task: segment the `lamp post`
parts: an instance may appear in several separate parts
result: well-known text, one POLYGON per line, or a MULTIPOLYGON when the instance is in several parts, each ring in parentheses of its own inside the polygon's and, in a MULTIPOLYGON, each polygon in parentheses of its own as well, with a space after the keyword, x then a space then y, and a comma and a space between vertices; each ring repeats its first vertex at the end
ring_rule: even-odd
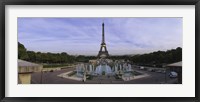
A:
POLYGON ((165 67, 165 85, 167 82, 167 67, 165 67))
POLYGON ((41 70, 41 74, 40 83, 42 84, 43 72, 43 70, 41 70))

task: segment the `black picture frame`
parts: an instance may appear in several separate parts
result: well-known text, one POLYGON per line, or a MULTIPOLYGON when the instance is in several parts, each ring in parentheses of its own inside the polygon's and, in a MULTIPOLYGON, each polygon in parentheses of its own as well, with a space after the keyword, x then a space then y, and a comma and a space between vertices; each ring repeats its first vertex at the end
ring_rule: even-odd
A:
POLYGON ((125 102, 150 102, 148 101, 157 102, 198 102, 199 100, 199 73, 200 75, 199 68, 199 60, 200 56, 199 51, 200 35, 199 37, 200 31, 200 0, 1 0, 0 5, 1 9, 0 14, 0 30, 1 34, 0 35, 0 66, 1 64, 0 73, 0 100, 3 102, 22 102, 20 101, 27 102, 33 102, 31 101, 44 102, 50 101, 52 102, 56 101, 61 102, 67 101, 67 102, 88 101, 111 102, 110 101, 120 102, 118 101, 125 102), (195 91, 195 97, 139 97, 134 97, 130 98, 126 97, 120 97, 116 98, 112 97, 104 97, 88 98, 90 97, 85 98, 81 98, 75 97, 77 98, 61 97, 10 97, 5 97, 5 68, 5 58, 6 60, 5 51, 5 45, 6 47, 5 38, 5 6, 8 5, 195 5, 195 91))

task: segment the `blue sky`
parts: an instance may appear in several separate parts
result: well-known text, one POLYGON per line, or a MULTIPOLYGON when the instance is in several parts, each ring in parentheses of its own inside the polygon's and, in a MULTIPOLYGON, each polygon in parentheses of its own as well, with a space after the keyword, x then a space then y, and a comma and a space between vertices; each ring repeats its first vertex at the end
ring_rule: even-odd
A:
POLYGON ((24 18, 18 17, 18 41, 23 44, 24 44, 27 50, 45 52, 59 53, 60 52, 66 52, 73 55, 97 55, 100 49, 102 29, 102 22, 106 23, 105 24, 105 38, 107 47, 109 54, 113 55, 136 54, 140 54, 147 53, 160 50, 165 51, 173 48, 182 47, 182 18, 24 18))

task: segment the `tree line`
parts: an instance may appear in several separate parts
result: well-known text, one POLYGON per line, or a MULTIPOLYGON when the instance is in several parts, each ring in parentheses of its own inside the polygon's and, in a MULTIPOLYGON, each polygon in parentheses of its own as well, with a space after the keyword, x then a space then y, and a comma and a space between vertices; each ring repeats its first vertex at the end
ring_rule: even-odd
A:
POLYGON ((130 58, 131 61, 136 64, 148 66, 153 66, 162 67, 162 65, 176 62, 182 61, 182 48, 178 47, 178 48, 165 51, 158 51, 146 54, 138 55, 136 55, 130 58))
MULTIPOLYGON (((93 59, 97 59, 97 56, 88 56, 80 55, 76 56, 70 55, 65 52, 59 53, 53 53, 49 52, 45 53, 40 52, 28 51, 27 50, 24 46, 24 45, 18 42, 18 58, 24 60, 32 62, 41 63, 65 63, 84 62, 89 62, 89 60, 93 59)), ((134 64, 150 66, 154 65, 158 66, 160 65, 182 61, 182 48, 178 47, 178 48, 165 51, 158 51, 146 54, 136 55, 131 56, 126 55, 122 56, 113 56, 115 55, 109 56, 110 59, 117 60, 121 59, 128 60, 134 64)))
POLYGON ((76 56, 70 55, 65 52, 57 53, 53 53, 49 52, 45 53, 41 52, 27 51, 27 50, 24 45, 19 42, 18 43, 18 58, 24 60, 32 62, 41 63, 67 63, 82 62, 89 62, 89 60, 98 58, 95 56, 86 56, 82 55, 76 56))

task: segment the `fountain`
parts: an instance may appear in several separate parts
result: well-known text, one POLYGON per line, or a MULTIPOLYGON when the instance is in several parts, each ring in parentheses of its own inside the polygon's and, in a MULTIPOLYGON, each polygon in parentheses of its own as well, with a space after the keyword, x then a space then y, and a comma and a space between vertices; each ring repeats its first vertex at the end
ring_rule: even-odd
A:
POLYGON ((66 78, 79 81, 84 81, 91 80, 95 81, 95 80, 100 83, 108 82, 112 83, 112 80, 121 80, 128 81, 132 80, 136 78, 139 78, 137 74, 135 77, 131 64, 130 64, 127 62, 118 61, 116 62, 107 62, 107 60, 105 59, 98 59, 96 64, 88 63, 80 63, 76 65, 76 69, 73 71, 61 74, 60 77, 66 78))
POLYGON ((100 64, 100 65, 96 67, 95 73, 98 75, 102 75, 105 71, 105 75, 112 74, 113 73, 110 66, 106 65, 108 64, 104 65, 100 64))
POLYGON ((77 77, 83 77, 84 75, 84 65, 82 64, 78 64, 76 67, 76 73, 77 77))

